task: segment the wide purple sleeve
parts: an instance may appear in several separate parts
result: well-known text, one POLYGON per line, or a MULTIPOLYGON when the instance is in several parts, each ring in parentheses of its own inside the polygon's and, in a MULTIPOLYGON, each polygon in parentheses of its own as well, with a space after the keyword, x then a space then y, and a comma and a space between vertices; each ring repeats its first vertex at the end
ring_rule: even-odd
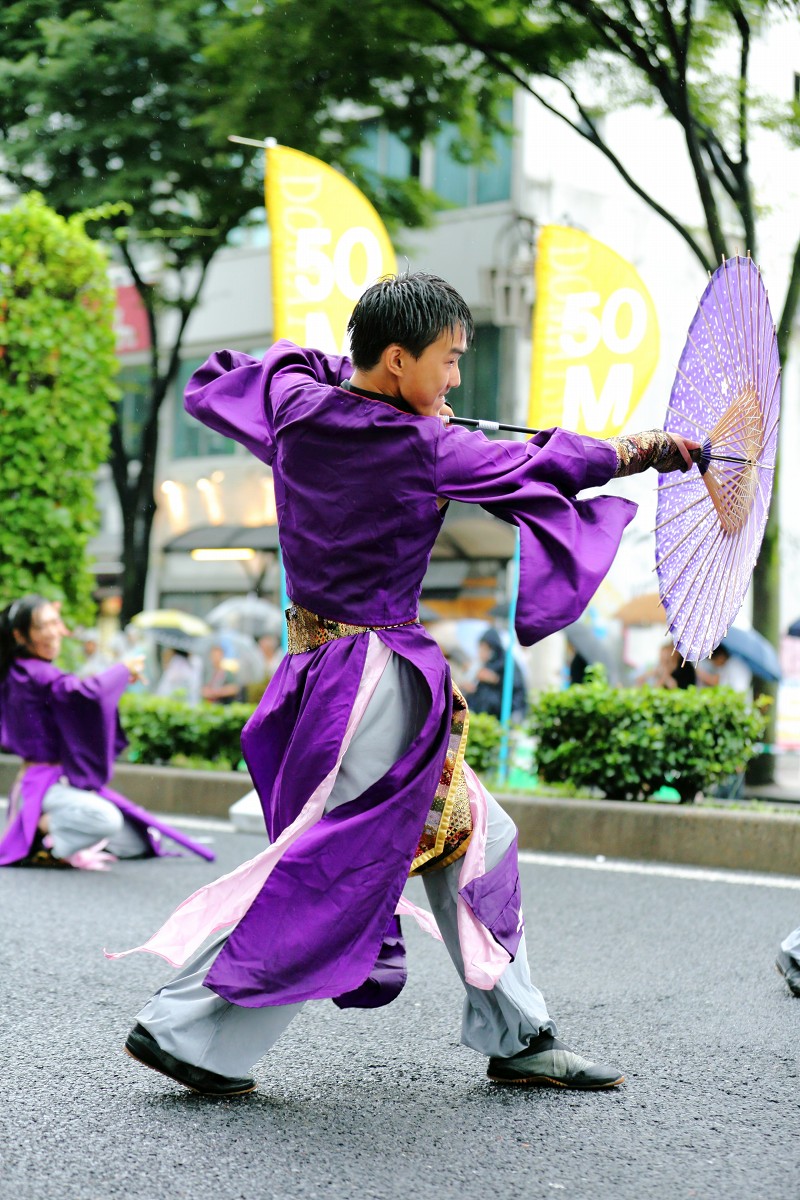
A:
POLYGON ((259 360, 243 353, 226 350, 216 352, 191 376, 185 390, 184 401, 187 412, 210 428, 241 443, 260 460, 271 464, 275 449, 274 430, 275 408, 300 387, 312 385, 336 386, 353 371, 349 360, 340 356, 329 356, 314 350, 301 348, 285 339, 278 342, 259 360))
POLYGON ((481 434, 451 426, 442 428, 438 441, 436 468, 436 492, 439 497, 480 505, 496 516, 519 527, 521 556, 520 580, 516 616, 516 633, 522 645, 530 645, 578 619, 612 564, 624 530, 636 512, 636 504, 611 495, 582 500, 575 498, 583 488, 602 486, 614 476, 618 459, 612 446, 605 442, 557 429, 543 431, 527 442, 491 441, 481 434))
POLYGON ((98 675, 85 678, 63 673, 51 683, 51 705, 61 743, 60 761, 72 786, 91 790, 103 786, 111 776, 115 758, 127 744, 119 722, 118 704, 131 676, 125 663, 118 663, 98 675))

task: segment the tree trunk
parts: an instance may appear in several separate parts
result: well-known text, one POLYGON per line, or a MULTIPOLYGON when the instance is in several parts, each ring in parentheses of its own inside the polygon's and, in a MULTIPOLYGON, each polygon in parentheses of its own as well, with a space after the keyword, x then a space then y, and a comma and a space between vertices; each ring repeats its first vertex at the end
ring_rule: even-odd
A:
POLYGON ((144 609, 146 581, 148 573, 150 549, 150 539, 156 507, 153 491, 153 470, 145 471, 144 467, 134 488, 129 489, 130 502, 128 510, 123 512, 123 588, 121 622, 123 626, 128 623, 132 616, 144 609))
MULTIPOLYGON (((753 627, 775 646, 779 646, 780 628, 780 591, 779 530, 776 495, 771 509, 760 552, 753 575, 752 585, 753 627)), ((777 683, 755 679, 754 697, 768 696, 772 702, 767 711, 767 727, 764 734, 764 744, 771 748, 775 745, 777 720, 777 683)), ((757 785, 773 783, 775 775, 775 758, 770 750, 753 759, 747 770, 747 782, 757 785)))

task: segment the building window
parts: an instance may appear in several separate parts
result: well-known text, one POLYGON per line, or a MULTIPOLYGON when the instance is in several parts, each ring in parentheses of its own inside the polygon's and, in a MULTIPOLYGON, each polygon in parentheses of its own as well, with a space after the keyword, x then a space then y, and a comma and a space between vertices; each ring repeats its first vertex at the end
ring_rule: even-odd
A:
POLYGON ((500 391, 501 349, 501 329, 491 325, 478 325, 476 329, 473 344, 460 363, 461 385, 452 395, 453 407, 456 415, 486 420, 498 420, 500 391))
MULTIPOLYGON (((457 126, 448 124, 443 126, 434 143, 434 173, 433 188, 441 197, 457 207, 463 207, 486 204, 510 199, 512 180, 512 140, 510 136, 499 133, 495 134, 492 143, 493 157, 479 164, 464 163, 459 161, 454 152, 459 136, 457 126)), ((504 118, 511 119, 510 104, 504 118)))
POLYGON ((142 459, 142 435, 150 404, 150 376, 148 364, 122 365, 117 376, 117 382, 121 392, 118 407, 123 446, 127 455, 132 459, 142 459))
POLYGON ((205 361, 199 358, 181 362, 174 390, 172 432, 172 458, 179 459, 223 455, 230 455, 236 452, 236 444, 230 439, 206 427, 186 413, 183 404, 183 392, 190 377, 205 361))
POLYGON ((371 120, 364 123, 362 131, 362 144, 353 152, 352 157, 368 172, 375 175, 398 179, 405 179, 419 176, 419 158, 398 135, 388 130, 376 120, 371 120))

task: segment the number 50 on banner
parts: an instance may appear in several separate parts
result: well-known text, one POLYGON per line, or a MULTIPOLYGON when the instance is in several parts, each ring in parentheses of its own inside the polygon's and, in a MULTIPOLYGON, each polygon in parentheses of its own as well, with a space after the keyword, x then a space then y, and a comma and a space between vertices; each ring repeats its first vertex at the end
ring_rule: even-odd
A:
POLYGON ((542 230, 538 245, 529 420, 531 425, 542 427, 557 425, 602 438, 621 433, 644 392, 658 361, 659 335, 655 308, 647 289, 632 265, 606 246, 578 230, 549 225, 542 230))
POLYGON ((367 286, 383 275, 396 272, 396 258, 385 227, 372 205, 350 181, 321 161, 296 150, 276 145, 266 149, 266 202, 272 241, 274 336, 331 353, 346 353, 346 326, 354 304, 367 286))

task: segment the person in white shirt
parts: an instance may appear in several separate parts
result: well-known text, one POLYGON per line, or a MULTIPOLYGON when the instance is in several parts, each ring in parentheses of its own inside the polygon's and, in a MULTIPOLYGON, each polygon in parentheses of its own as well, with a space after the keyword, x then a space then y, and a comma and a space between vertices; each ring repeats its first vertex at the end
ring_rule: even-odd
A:
POLYGON ((744 694, 751 694, 752 672, 745 662, 737 656, 732 654, 721 644, 712 653, 709 659, 697 668, 697 679, 703 686, 725 686, 744 694))

